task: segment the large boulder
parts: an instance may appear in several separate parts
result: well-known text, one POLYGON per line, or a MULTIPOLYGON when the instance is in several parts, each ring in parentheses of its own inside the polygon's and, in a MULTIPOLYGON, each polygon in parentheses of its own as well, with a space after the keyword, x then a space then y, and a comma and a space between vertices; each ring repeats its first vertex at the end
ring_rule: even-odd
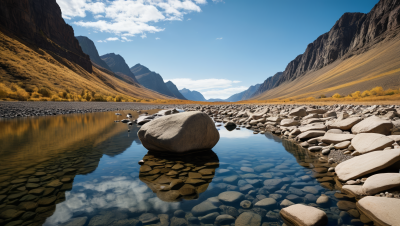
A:
POLYGON ((219 133, 210 117, 205 113, 197 111, 193 111, 165 116, 151 121, 142 126, 138 132, 138 136, 145 148, 152 151, 157 151, 178 153, 182 153, 190 151, 209 149, 213 148, 219 140, 219 133))
POLYGON ((356 205, 358 210, 365 215, 375 223, 375 225, 383 225, 387 226, 392 225, 399 225, 400 220, 400 216, 399 212, 400 208, 400 199, 381 197, 367 196, 358 201, 356 205))
POLYGON ((280 214, 284 220, 288 221, 289 225, 310 226, 325 226, 328 222, 328 218, 325 212, 317 208, 300 204, 297 204, 284 208, 280 211, 280 214))
POLYGON ((391 134, 391 130, 393 127, 393 125, 391 121, 380 119, 379 117, 373 116, 368 118, 367 118, 353 126, 351 130, 353 134, 364 133, 378 133, 386 135, 390 135, 391 134))
POLYGON ((359 133, 361 134, 357 134, 352 140, 351 143, 352 145, 359 154, 363 154, 377 150, 382 150, 387 147, 391 147, 394 142, 391 138, 388 138, 388 137, 381 134, 375 133, 359 133))
POLYGON ((337 120, 332 123, 333 124, 328 125, 328 128, 331 129, 349 130, 355 125, 361 121, 363 119, 359 117, 351 117, 343 120, 337 120))
POLYGON ((374 195, 392 188, 399 187, 400 185, 400 173, 382 173, 380 174, 376 174, 367 178, 367 179, 363 185, 363 191, 368 195, 374 195))
POLYGON ((335 144, 340 143, 345 141, 349 141, 353 139, 356 136, 352 134, 341 134, 329 133, 325 133, 325 134, 321 139, 322 142, 328 144, 335 144))
POLYGON ((386 168, 392 165, 400 160, 400 149, 392 149, 390 150, 380 151, 376 151, 355 157, 343 162, 336 166, 335 171, 338 177, 342 181, 347 181, 353 179, 359 178, 363 176, 386 168))

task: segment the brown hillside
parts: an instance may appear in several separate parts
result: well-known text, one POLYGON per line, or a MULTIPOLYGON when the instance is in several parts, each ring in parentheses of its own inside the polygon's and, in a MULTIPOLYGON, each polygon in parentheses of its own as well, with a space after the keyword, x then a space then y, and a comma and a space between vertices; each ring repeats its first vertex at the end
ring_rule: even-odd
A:
POLYGON ((400 28, 395 30, 391 31, 372 42, 370 44, 351 53, 350 57, 345 57, 332 63, 318 70, 309 72, 302 76, 291 81, 287 81, 274 88, 252 98, 262 100, 279 98, 280 99, 291 98, 295 99, 309 97, 318 97, 323 94, 327 96, 332 96, 335 92, 345 96, 356 91, 368 90, 381 85, 385 90, 390 88, 397 89, 400 87, 400 28))
POLYGON ((142 99, 169 99, 169 97, 153 92, 137 84, 129 84, 117 77, 114 74, 95 65, 92 66, 93 73, 90 73, 77 64, 59 56, 50 51, 44 50, 22 40, 11 34, 3 28, 0 32, 0 98, 4 99, 33 100, 69 100, 80 101, 84 100, 113 101, 139 101, 142 99))

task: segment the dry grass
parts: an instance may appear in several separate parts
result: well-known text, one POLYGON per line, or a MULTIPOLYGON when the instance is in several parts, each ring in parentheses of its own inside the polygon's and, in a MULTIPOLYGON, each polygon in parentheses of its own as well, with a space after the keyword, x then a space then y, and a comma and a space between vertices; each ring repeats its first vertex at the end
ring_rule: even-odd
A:
POLYGON ((319 70, 310 72, 295 80, 285 83, 254 98, 258 100, 285 99, 302 99, 310 97, 318 98, 322 95, 331 96, 337 93, 341 96, 347 96, 357 90, 369 90, 377 86, 381 86, 385 89, 398 89, 400 85, 400 33, 398 29, 396 36, 376 44, 368 49, 360 49, 358 53, 347 59, 343 60, 339 60, 319 70))
POLYGON ((79 66, 64 59, 54 54, 35 47, 9 34, 0 31, 0 100, 37 101, 104 101, 127 102, 148 102, 159 100, 170 99, 169 97, 156 93, 137 84, 129 84, 115 77, 112 73, 106 72, 97 67, 93 67, 93 73, 89 73, 79 66))

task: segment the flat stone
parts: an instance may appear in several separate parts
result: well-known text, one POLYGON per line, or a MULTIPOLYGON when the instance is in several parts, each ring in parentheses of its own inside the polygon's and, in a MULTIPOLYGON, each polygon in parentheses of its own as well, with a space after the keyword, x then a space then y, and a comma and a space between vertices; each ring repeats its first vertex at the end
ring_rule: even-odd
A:
MULTIPOLYGON (((301 127, 299 127, 299 130, 302 132, 300 133, 306 132, 311 130, 316 131, 326 131, 326 126, 324 124, 320 123, 316 123, 314 124, 309 124, 305 126, 301 127)), ((321 136, 323 136, 322 134, 321 136)))
POLYGON ((231 176, 230 176, 223 178, 223 181, 228 183, 232 183, 238 180, 238 176, 237 175, 233 175, 231 176))
POLYGON ((196 188, 193 186, 189 184, 187 184, 183 185, 179 190, 179 193, 183 196, 189 195, 196 194, 196 188))
POLYGON ((215 220, 215 225, 229 225, 235 222, 235 218, 232 216, 227 214, 223 214, 218 216, 217 216, 215 220))
POLYGON ((325 135, 321 138, 321 142, 328 144, 335 144, 340 143, 345 141, 349 141, 351 140, 356 136, 352 134, 341 134, 329 133, 325 133, 325 135))
POLYGON ((356 207, 356 203, 353 202, 340 200, 341 201, 337 202, 337 205, 340 210, 342 210, 346 211, 351 209, 355 209, 356 207))
POLYGON ((20 216, 25 212, 23 211, 12 209, 8 209, 3 211, 0 213, 0 218, 5 219, 12 219, 16 218, 20 216))
POLYGON ((295 204, 287 199, 285 199, 280 203, 280 207, 283 208, 293 205, 295 204))
POLYGON ((318 192, 318 191, 315 187, 311 186, 306 186, 302 189, 301 189, 302 191, 313 194, 317 194, 318 192))
POLYGON ((86 221, 87 221, 87 217, 85 216, 86 217, 81 217, 73 218, 67 222, 61 225, 62 226, 81 226, 85 225, 86 221))
POLYGON ((379 119, 381 118, 374 116, 370 116, 372 117, 367 118, 353 126, 351 130, 353 134, 366 133, 377 133, 385 135, 389 135, 391 134, 391 130, 393 127, 393 125, 391 121, 387 120, 379 119))
POLYGON ((352 196, 357 197, 355 198, 360 198, 360 197, 365 195, 364 191, 362 187, 362 185, 344 185, 341 189, 343 190, 341 191, 352 196))
POLYGON ((64 184, 61 182, 59 181, 61 180, 56 179, 58 180, 53 180, 53 181, 46 185, 46 187, 52 187, 55 188, 60 187, 64 184))
POLYGON ((144 224, 146 224, 155 223, 159 221, 159 217, 156 215, 152 213, 146 213, 142 214, 139 218, 139 220, 144 224))
POLYGON ((199 220, 204 224, 210 223, 214 223, 214 222, 216 219, 220 214, 217 212, 212 212, 214 213, 210 213, 204 216, 198 217, 199 220))
MULTIPOLYGON (((349 141, 346 141, 339 143, 335 145, 334 146, 335 149, 345 149, 352 143, 349 141)), ((354 142, 354 137, 353 140, 354 142)))
POLYGON ((369 177, 367 179, 363 185, 362 187, 364 192, 368 195, 374 195, 381 192, 388 190, 395 187, 399 187, 400 185, 400 173, 382 173, 380 174, 376 174, 369 177))
POLYGON ((206 200, 206 201, 203 202, 193 207, 191 211, 194 216, 203 216, 209 213, 215 212, 219 210, 219 208, 214 205, 211 201, 206 200))
POLYGON ((264 181, 264 185, 267 186, 276 186, 280 185, 283 181, 280 179, 268 179, 264 181))
POLYGON ((272 198, 265 198, 255 203, 255 206, 258 207, 267 208, 265 207, 275 206, 276 204, 276 200, 272 198))
POLYGON ((262 217, 259 215, 255 213, 251 212, 244 212, 239 215, 235 222, 235 226, 259 226, 261 225, 261 221, 262 217))
POLYGON ((200 174, 205 175, 213 175, 215 173, 215 169, 202 169, 198 171, 200 174))
POLYGON ((351 129, 351 128, 362 120, 362 118, 358 117, 352 117, 342 120, 337 120, 328 126, 330 130, 331 129, 338 129, 347 131, 351 129))
POLYGON ((322 205, 327 204, 329 201, 330 200, 329 197, 323 194, 316 200, 316 202, 317 204, 322 205))
POLYGON ((400 219, 399 208, 400 210, 400 199, 381 197, 368 196, 363 198, 357 202, 357 208, 377 225, 399 225, 400 219))
POLYGON ((253 169, 249 167, 242 167, 240 168, 241 170, 242 171, 250 173, 254 172, 254 169, 253 169))
POLYGON ((157 197, 162 200, 168 202, 172 202, 179 201, 180 196, 180 192, 177 190, 170 190, 168 191, 158 191, 157 193, 157 197))
POLYGON ((363 154, 377 150, 382 150, 387 147, 391 147, 394 142, 393 140, 389 138, 384 135, 376 133, 360 133, 355 136, 351 142, 352 145, 358 153, 363 154))
POLYGON ((298 138, 301 140, 303 140, 317 137, 324 136, 326 132, 322 130, 309 130, 311 131, 306 131, 299 134, 297 137, 298 138))
POLYGON ((56 198, 56 196, 51 196, 49 197, 41 197, 43 198, 39 199, 38 204, 41 206, 45 206, 50 205, 55 202, 56 198))
POLYGON ((281 126, 285 126, 287 127, 292 126, 296 126, 300 125, 300 122, 296 120, 292 119, 283 119, 280 123, 281 126))
POLYGON ((240 193, 241 192, 231 191, 225 191, 227 192, 223 192, 218 195, 218 199, 224 203, 232 204, 233 203, 237 203, 241 202, 245 198, 244 194, 240 193))
POLYGON ((301 204, 296 204, 288 207, 284 208, 280 211, 280 215, 287 221, 291 224, 295 225, 308 226, 323 226, 327 225, 328 221, 328 218, 324 211, 321 210, 314 207, 308 206, 301 204))
POLYGON ((393 150, 377 151, 372 152, 359 156, 355 157, 343 162, 336 166, 335 171, 338 177, 342 181, 346 181, 359 178, 365 175, 384 169, 397 162, 400 161, 400 149, 391 149, 393 150))

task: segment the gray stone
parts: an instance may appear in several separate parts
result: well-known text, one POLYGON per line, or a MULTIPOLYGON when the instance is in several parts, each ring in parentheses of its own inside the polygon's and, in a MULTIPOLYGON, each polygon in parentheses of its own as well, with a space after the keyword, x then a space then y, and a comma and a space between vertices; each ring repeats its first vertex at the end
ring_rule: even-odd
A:
POLYGON ((209 213, 216 212, 219 208, 214 205, 213 203, 207 200, 193 207, 191 211, 194 216, 203 216, 209 213))
POLYGON ((218 195, 218 198, 221 202, 230 204, 234 203, 238 203, 245 199, 245 197, 242 193, 234 191, 226 191, 228 192, 223 192, 218 195))

